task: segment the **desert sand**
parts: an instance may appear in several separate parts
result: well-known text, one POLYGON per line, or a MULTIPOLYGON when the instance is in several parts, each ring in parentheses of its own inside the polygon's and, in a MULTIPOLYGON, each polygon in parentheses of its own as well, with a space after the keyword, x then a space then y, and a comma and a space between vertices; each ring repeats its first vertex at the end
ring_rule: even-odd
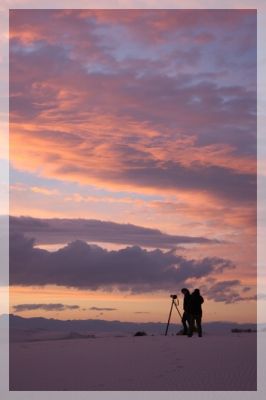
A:
POLYGON ((222 335, 206 335, 199 339, 195 334, 191 339, 185 336, 172 336, 152 335, 139 337, 129 336, 101 336, 82 338, 47 340, 10 342, 10 390, 61 391, 167 391, 256 391, 256 333, 241 333, 237 334, 231 333, 222 335))

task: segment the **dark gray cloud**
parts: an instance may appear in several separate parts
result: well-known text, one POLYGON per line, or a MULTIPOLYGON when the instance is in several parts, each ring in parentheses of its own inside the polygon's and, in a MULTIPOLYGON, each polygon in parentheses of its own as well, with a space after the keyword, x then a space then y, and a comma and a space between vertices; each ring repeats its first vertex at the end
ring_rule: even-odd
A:
MULTIPOLYGON (((241 284, 240 280, 224 280, 226 281, 221 281, 213 283, 209 286, 203 287, 203 291, 205 291, 208 299, 213 300, 217 302, 224 302, 227 304, 235 303, 240 301, 257 300, 257 295, 245 296, 241 295, 241 284)), ((242 290, 244 293, 252 289, 249 287, 244 287, 242 290)))
POLYGON ((99 289, 112 290, 116 288, 123 291, 140 292, 146 292, 160 290, 176 289, 177 285, 183 285, 189 278, 200 278, 223 272, 223 271, 234 267, 231 261, 217 257, 207 257, 200 260, 189 259, 176 255, 173 251, 163 252, 159 249, 148 251, 137 246, 129 247, 116 251, 108 251, 98 246, 88 244, 79 240, 71 243, 55 252, 50 252, 34 247, 34 241, 19 234, 11 234, 10 241, 10 285, 42 285, 53 284, 61 286, 95 290, 99 289))
POLYGON ((76 219, 40 219, 28 217, 14 217, 10 216, 10 232, 23 234, 35 238, 38 244, 67 243, 77 239, 94 242, 104 242, 133 245, 170 249, 180 244, 191 243, 216 243, 219 241, 202 237, 198 237, 177 235, 169 235, 161 232, 160 230, 147 228, 130 224, 121 224, 110 222, 96 220, 76 219))
POLYGON ((37 310, 42 309, 40 310, 49 311, 58 311, 73 310, 77 310, 81 308, 77 305, 66 305, 59 303, 50 303, 48 304, 22 304, 14 305, 13 308, 15 312, 19 312, 37 310))
POLYGON ((133 168, 129 166, 125 171, 124 175, 118 174, 112 179, 120 183, 130 182, 133 184, 137 183, 141 187, 149 187, 166 189, 177 188, 193 192, 202 192, 207 191, 219 198, 226 199, 231 201, 246 202, 251 202, 255 205, 257 195, 256 174, 246 173, 235 171, 229 167, 213 166, 205 166, 195 162, 192 167, 187 168, 176 162, 165 162, 162 169, 162 163, 158 164, 154 161, 143 160, 143 162, 133 168))
POLYGON ((92 306, 94 307, 90 307, 89 310, 96 311, 114 311, 118 310, 116 308, 100 307, 92 306))

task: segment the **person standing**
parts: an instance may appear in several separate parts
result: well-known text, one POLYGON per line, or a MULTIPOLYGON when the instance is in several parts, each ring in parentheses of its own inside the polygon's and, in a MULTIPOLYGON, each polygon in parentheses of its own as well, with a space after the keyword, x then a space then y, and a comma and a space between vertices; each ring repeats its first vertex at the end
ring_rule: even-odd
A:
POLYGON ((193 293, 191 294, 190 299, 190 319, 188 336, 190 337, 193 335, 194 327, 195 322, 196 322, 196 326, 199 338, 200 337, 202 337, 202 327, 201 323, 202 319, 202 305, 204 301, 204 299, 201 295, 199 289, 195 289, 193 293))
POLYGON ((183 314, 182 318, 183 330, 183 335, 187 335, 189 331, 190 319, 190 298, 191 296, 189 290, 186 288, 182 288, 181 292, 182 292, 184 296, 183 303, 183 314))

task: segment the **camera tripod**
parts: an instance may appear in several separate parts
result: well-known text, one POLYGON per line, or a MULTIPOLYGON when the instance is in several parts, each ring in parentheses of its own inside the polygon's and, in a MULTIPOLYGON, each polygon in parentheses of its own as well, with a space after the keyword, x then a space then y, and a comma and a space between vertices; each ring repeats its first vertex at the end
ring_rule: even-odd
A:
POLYGON ((173 299, 172 300, 169 316, 166 329, 165 333, 165 337, 167 335, 170 322, 173 307, 175 304, 175 307, 180 317, 180 318, 182 322, 182 316, 178 308, 179 302, 177 298, 177 295, 171 295, 169 296, 173 299))

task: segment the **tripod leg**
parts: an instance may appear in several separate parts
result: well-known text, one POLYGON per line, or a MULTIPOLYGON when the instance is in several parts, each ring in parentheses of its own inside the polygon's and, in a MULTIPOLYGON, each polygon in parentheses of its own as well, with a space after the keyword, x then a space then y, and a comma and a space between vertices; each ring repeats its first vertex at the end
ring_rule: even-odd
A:
POLYGON ((180 318, 182 322, 182 316, 180 312, 176 303, 175 302, 175 306, 180 317, 180 318))
POLYGON ((166 329, 165 333, 165 337, 167 335, 170 322, 172 310, 174 302, 174 301, 173 299, 171 306, 168 320, 166 329))

